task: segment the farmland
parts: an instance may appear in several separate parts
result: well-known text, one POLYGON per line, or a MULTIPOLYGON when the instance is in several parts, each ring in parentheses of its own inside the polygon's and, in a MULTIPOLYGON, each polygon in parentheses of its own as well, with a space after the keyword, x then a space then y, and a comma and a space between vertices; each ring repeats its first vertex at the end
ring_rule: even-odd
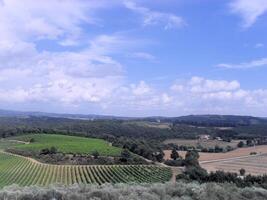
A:
POLYGON ((1 187, 13 184, 17 184, 21 186, 37 185, 44 186, 57 183, 65 185, 70 185, 75 183, 82 184, 93 184, 116 183, 127 183, 131 182, 140 183, 168 182, 173 174, 169 168, 154 166, 120 166, 116 165, 108 166, 85 166, 55 165, 45 164, 37 162, 31 159, 3 152, 0 152, 0 187, 1 187))
MULTIPOLYGON (((251 152, 256 152, 259 154, 263 154, 267 153, 267 145, 262 145, 260 146, 253 147, 239 148, 237 149, 229 152, 223 153, 205 153, 201 152, 199 153, 200 157, 199 160, 200 162, 207 161, 223 159, 229 159, 238 157, 249 156, 251 152)), ((165 151, 164 151, 166 160, 167 159, 170 159, 171 150, 167 150, 165 151)), ((179 154, 183 157, 185 156, 186 152, 184 151, 179 151, 179 154)))
POLYGON ((34 139, 34 142, 28 144, 18 143, 15 145, 11 145, 16 149, 31 151, 36 152, 40 152, 40 150, 45 148, 56 147, 59 152, 66 153, 74 153, 87 154, 91 154, 95 151, 99 152, 100 155, 105 156, 117 156, 121 154, 121 149, 116 147, 111 146, 109 143, 101 139, 88 138, 72 136, 61 135, 45 134, 29 134, 31 135, 26 135, 15 137, 8 138, 12 141, 13 140, 28 142, 32 139, 34 139))
POLYGON ((260 154, 262 155, 246 157, 241 158, 224 160, 220 161, 212 162, 204 162, 200 165, 208 171, 215 171, 220 170, 228 172, 232 172, 239 173, 239 170, 243 168, 244 169, 245 169, 247 174, 258 175, 260 175, 267 174, 267 154, 260 154))
MULTIPOLYGON (((223 170, 229 172, 238 172, 243 167, 247 172, 252 174, 257 175, 267 174, 267 145, 262 145, 260 146, 243 148, 239 148, 235 150, 229 152, 223 153, 205 153, 201 152, 199 153, 200 157, 199 160, 202 167, 209 171, 223 170), (255 152, 258 154, 255 156, 251 156, 250 153, 255 152)), ((167 150, 168 151, 164 151, 166 160, 170 158, 171 151, 167 150)), ((179 151, 179 156, 185 157, 186 151, 179 151)))

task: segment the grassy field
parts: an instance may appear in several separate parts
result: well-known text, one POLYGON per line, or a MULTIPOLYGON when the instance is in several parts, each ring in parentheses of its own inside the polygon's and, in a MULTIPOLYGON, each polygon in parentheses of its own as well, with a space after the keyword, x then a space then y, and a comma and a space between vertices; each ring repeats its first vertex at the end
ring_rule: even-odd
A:
POLYGON ((172 173, 170 168, 154 166, 115 166, 117 165, 109 166, 84 166, 56 165, 42 164, 31 159, 7 153, 0 152, 0 187, 9 186, 7 185, 17 184, 21 186, 27 186, 34 185, 45 186, 57 183, 66 185, 70 185, 75 183, 84 184, 93 184, 116 183, 126 183, 130 182, 141 183, 147 183, 166 182, 171 179, 172 173))
POLYGON ((143 121, 128 121, 123 123, 128 124, 132 124, 145 127, 153 128, 166 129, 170 129, 171 127, 171 123, 154 122, 143 121))
POLYGON ((169 140, 165 140, 164 143, 167 144, 171 143, 175 144, 179 146, 183 145, 186 146, 196 147, 196 148, 200 145, 205 148, 213 148, 217 145, 224 148, 228 146, 235 148, 237 147, 237 144, 242 140, 233 140, 230 142, 221 141, 215 140, 200 140, 196 139, 192 140, 186 139, 167 139, 169 140))
POLYGON ((34 142, 29 144, 17 143, 11 146, 17 149, 33 151, 38 151, 45 148, 49 148, 53 146, 57 148, 59 152, 67 153, 71 153, 90 154, 95 151, 98 151, 100 155, 105 156, 119 156, 121 152, 121 148, 114 147, 107 142, 103 140, 99 139, 88 138, 72 136, 61 135, 47 134, 33 134, 29 135, 25 135, 16 137, 9 138, 11 142, 11 140, 15 140, 20 141, 29 142, 32 137, 34 140, 34 142))

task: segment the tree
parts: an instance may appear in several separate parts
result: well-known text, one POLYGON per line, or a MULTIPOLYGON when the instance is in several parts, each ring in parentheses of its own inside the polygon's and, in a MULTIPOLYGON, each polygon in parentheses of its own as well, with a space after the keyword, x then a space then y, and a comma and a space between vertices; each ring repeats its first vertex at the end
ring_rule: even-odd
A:
POLYGON ((126 149, 124 149, 121 153, 121 159, 119 159, 123 162, 127 162, 131 157, 131 153, 126 149))
POLYGON ((177 151, 175 150, 177 149, 173 149, 171 154, 171 158, 174 160, 178 160, 176 159, 179 158, 179 155, 177 151))
POLYGON ((92 154, 94 158, 94 159, 98 159, 99 155, 99 152, 98 151, 94 151, 92 154))
POLYGON ((50 153, 50 150, 47 148, 43 148, 45 149, 41 149, 40 154, 41 155, 46 155, 50 153))
POLYGON ((155 156, 157 161, 159 162, 163 162, 164 158, 164 154, 165 155, 163 151, 160 151, 160 152, 155 155, 157 156, 155 156))
POLYGON ((246 141, 246 145, 249 146, 253 146, 253 140, 249 139, 247 140, 246 141))
POLYGON ((242 168, 242 169, 239 170, 241 176, 244 176, 246 172, 246 170, 242 168))
POLYGON ((36 139, 32 138, 28 141, 31 143, 35 142, 35 140, 36 139))
POLYGON ((57 152, 57 151, 56 147, 52 146, 50 149, 50 154, 56 154, 57 152))
POLYGON ((243 141, 240 141, 237 146, 240 148, 244 147, 244 145, 245 145, 243 141))
POLYGON ((197 151, 188 151, 186 154, 184 162, 185 166, 199 166, 199 161, 198 163, 199 155, 197 151))

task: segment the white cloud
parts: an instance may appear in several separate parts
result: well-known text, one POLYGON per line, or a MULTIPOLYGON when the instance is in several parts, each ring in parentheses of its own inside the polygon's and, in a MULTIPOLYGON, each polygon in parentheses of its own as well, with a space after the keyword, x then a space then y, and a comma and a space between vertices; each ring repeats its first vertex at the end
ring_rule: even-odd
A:
POLYGON ((132 84, 131 87, 133 94, 139 96, 144 95, 146 95, 152 92, 150 91, 152 90, 150 86, 146 83, 144 81, 140 81, 140 83, 138 85, 132 84))
POLYGON ((262 67, 267 66, 267 58, 260 58, 262 59, 255 60, 248 62, 246 62, 238 64, 234 64, 222 63, 217 65, 217 67, 229 69, 247 69, 251 68, 262 67))
POLYGON ((135 2, 131 1, 124 1, 124 5, 129 9, 139 14, 143 17, 143 24, 144 26, 159 25, 163 25, 165 30, 175 28, 179 28, 185 26, 186 23, 185 22, 183 18, 174 14, 170 13, 161 12, 155 11, 153 11, 148 8, 140 6, 138 6, 135 2))
POLYGON ((130 57, 141 59, 151 61, 155 61, 156 59, 156 57, 148 53, 144 52, 137 52, 130 54, 130 57))
POLYGON ((0 38, 3 40, 21 40, 28 41, 44 39, 60 39, 64 40, 75 35, 80 35, 82 31, 80 27, 81 23, 94 24, 95 20, 93 16, 89 16, 88 13, 94 9, 101 7, 101 4, 96 1, 91 1, 89 2, 77 0, 78 1, 70 0, 66 0, 63 2, 59 0, 38 1, 30 0, 21 1, 13 0, 3 0, 3 2, 0 6, 0 38))
MULTIPOLYGON (((226 112, 246 112, 251 109, 254 113, 267 107, 267 89, 245 90, 236 79, 232 81, 206 79, 202 77, 193 77, 188 80, 171 85, 154 85, 146 81, 137 81, 133 83, 126 77, 125 68, 117 59, 117 55, 125 54, 136 58, 154 61, 155 57, 148 53, 135 49, 138 42, 132 38, 127 38, 120 34, 99 35, 94 37, 83 39, 83 25, 97 25, 98 21, 94 14, 94 10, 109 5, 109 1, 94 0, 90 1, 82 1, 66 0, 63 5, 61 0, 36 1, 30 0, 21 1, 5 0, 0 6, 0 105, 35 104, 45 112, 47 104, 59 105, 58 111, 64 105, 68 108, 72 106, 77 107, 80 113, 82 104, 86 108, 93 106, 97 106, 99 112, 104 110, 112 114, 141 115, 152 114, 173 114, 178 115, 183 113, 215 111, 226 112), (84 43, 76 49, 68 48, 64 51, 48 51, 38 47, 38 42, 43 39, 48 40, 54 44, 59 44, 63 46, 75 46, 84 43)), ((153 11, 147 8, 138 6, 134 3, 126 2, 126 7, 142 15, 144 25, 162 25, 165 29, 184 26, 184 22, 182 18, 170 13, 164 13, 153 11)), ((236 68, 246 68, 266 65, 267 59, 263 58, 258 60, 237 65, 221 64, 221 67, 236 68)), ((84 112, 92 112, 88 110, 84 112)))
POLYGON ((259 17, 266 13, 267 9, 267 1, 265 0, 232 0, 232 1, 230 4, 231 12, 232 12, 239 15, 243 20, 243 24, 241 25, 245 28, 247 28, 251 26, 256 22, 259 17))
POLYGON ((171 89, 169 94, 172 99, 172 106, 177 108, 187 114, 189 113, 200 114, 214 113, 227 114, 242 114, 261 115, 266 115, 267 113, 262 111, 266 109, 267 105, 267 89, 246 90, 242 88, 239 82, 235 80, 231 81, 206 79, 202 77, 192 77, 192 78, 179 84, 174 84, 170 87, 171 89), (180 102, 176 107, 174 102, 180 102), (178 90, 174 90, 177 86, 178 90))
POLYGON ((210 80, 199 77, 192 77, 189 83, 191 87, 191 92, 196 93, 210 92, 225 91, 232 91, 240 88, 240 86, 239 82, 235 81, 231 81, 217 80, 210 80))
POLYGON ((184 90, 184 86, 180 84, 175 84, 171 86, 170 89, 175 92, 182 92, 184 90))
POLYGON ((255 43, 255 48, 263 48, 265 45, 262 43, 257 43, 256 45, 255 43))

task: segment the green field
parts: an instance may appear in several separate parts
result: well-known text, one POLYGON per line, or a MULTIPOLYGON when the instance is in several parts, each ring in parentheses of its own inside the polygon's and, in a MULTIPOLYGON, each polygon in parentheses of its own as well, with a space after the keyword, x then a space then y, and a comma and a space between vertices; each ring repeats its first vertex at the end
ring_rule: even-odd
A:
POLYGON ((0 187, 9 186, 7 185, 17 184, 21 186, 37 185, 42 186, 58 183, 66 185, 70 185, 75 183, 84 184, 93 184, 116 183, 127 183, 131 182, 140 183, 146 183, 165 182, 169 181, 172 175, 170 168, 154 166, 115 166, 117 165, 109 166, 86 166, 54 165, 44 164, 19 156, 8 154, 10 153, 0 152, 0 187))
POLYGON ((114 147, 107 142, 103 140, 99 139, 88 138, 72 136, 61 135, 51 134, 32 134, 30 135, 26 135, 15 137, 8 138, 11 140, 23 141, 28 142, 31 138, 35 139, 33 143, 27 144, 17 143, 16 145, 12 145, 13 148, 24 150, 32 151, 36 151, 40 152, 40 150, 45 148, 49 148, 53 146, 56 147, 59 152, 68 153, 91 154, 95 151, 98 151, 101 156, 119 156, 121 152, 121 148, 114 147))

